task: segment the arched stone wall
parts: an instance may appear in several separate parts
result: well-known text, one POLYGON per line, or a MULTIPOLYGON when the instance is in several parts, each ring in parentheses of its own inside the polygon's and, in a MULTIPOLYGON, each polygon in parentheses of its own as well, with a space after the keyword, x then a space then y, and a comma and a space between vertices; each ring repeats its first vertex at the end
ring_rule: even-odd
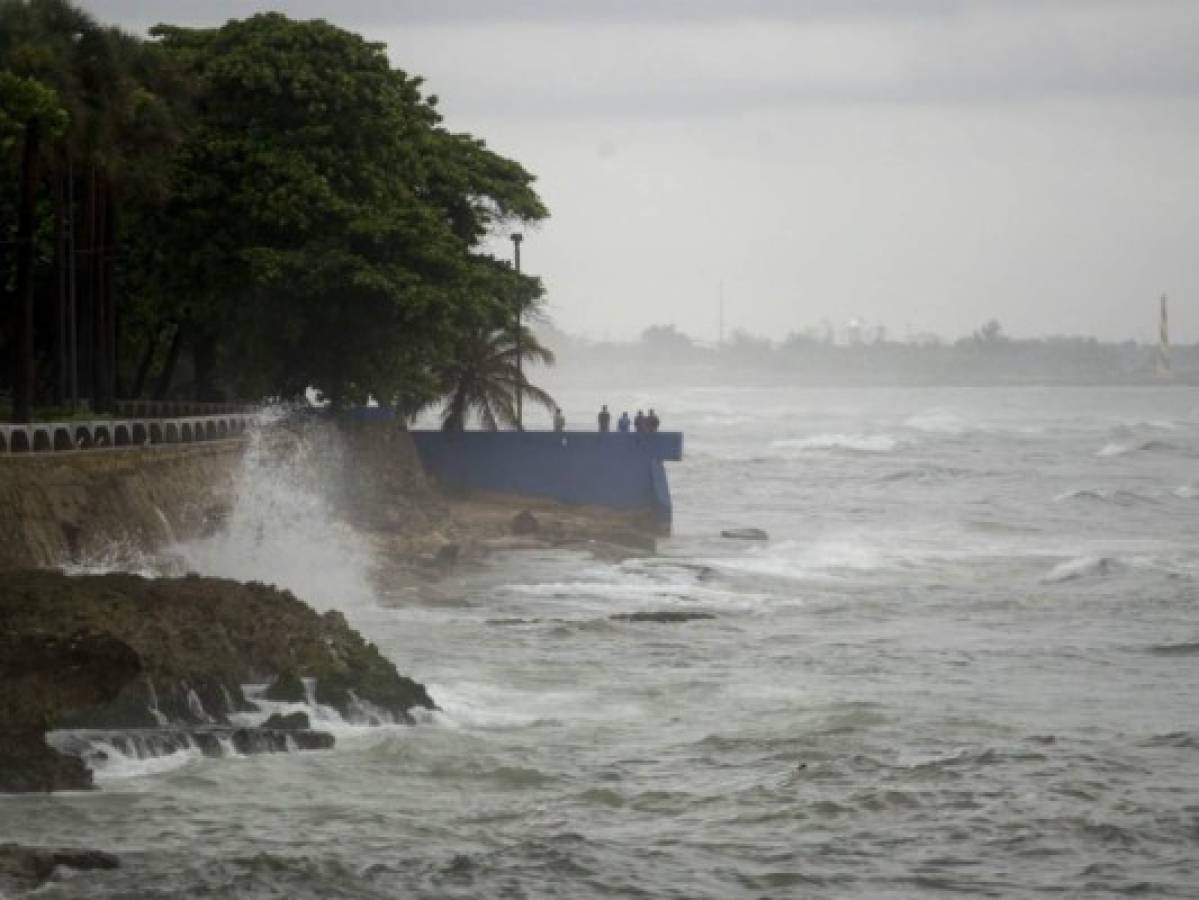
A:
MULTIPOLYGON (((220 415, 165 418, 34 423, 29 425, 0 423, 0 453, 57 452, 234 439, 245 435, 249 424, 249 416, 241 412, 220 415)), ((126 403, 123 408, 127 410, 136 409, 136 404, 126 403)))

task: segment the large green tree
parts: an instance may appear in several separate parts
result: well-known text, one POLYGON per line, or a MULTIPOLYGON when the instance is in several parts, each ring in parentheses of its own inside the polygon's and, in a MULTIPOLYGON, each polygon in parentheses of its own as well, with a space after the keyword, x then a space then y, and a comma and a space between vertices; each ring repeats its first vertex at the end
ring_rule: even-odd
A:
POLYGON ((17 267, 0 268, 11 314, 1 320, 3 349, 35 347, 8 376, 27 411, 31 382, 52 386, 58 399, 77 373, 80 393, 104 410, 116 395, 187 393, 200 399, 297 395, 312 386, 339 404, 375 397, 410 409, 429 403, 445 385, 444 371, 467 337, 509 327, 542 295, 540 283, 481 251, 487 238, 514 222, 534 222, 547 214, 525 169, 470 136, 449 131, 420 80, 392 67, 381 46, 322 21, 300 22, 269 13, 213 29, 157 28, 149 41, 98 24, 68 0, 0 0, 0 183, 0 241, 23 250, 17 267), (40 361, 41 380, 29 374, 33 357, 40 361), (34 315, 21 317, 34 298, 34 315))
POLYGON ((423 96, 420 80, 390 66, 382 46, 321 21, 297 22, 275 13, 204 30, 159 27, 155 32, 166 51, 186 65, 196 88, 197 121, 181 153, 175 198, 160 234, 171 243, 179 318, 187 323, 202 393, 214 390, 218 365, 238 393, 295 395, 311 385, 336 402, 405 399, 435 390, 437 365, 453 350, 457 336, 503 315, 498 298, 536 296, 539 286, 478 253, 479 242, 500 222, 541 219, 546 213, 525 170, 469 137, 444 130, 434 99, 423 96))

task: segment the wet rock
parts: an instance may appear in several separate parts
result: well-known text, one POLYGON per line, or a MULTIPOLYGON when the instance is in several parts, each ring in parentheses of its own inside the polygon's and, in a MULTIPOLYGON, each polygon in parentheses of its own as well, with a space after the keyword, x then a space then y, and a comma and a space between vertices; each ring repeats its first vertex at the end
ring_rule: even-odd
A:
POLYGON ((45 744, 44 735, 51 722, 71 709, 110 701, 141 670, 142 660, 127 644, 108 635, 82 630, 61 638, 42 630, 24 634, 0 617, 0 792, 35 792, 92 788, 92 776, 79 760, 63 755, 45 744))
POLYGON ((449 568, 455 565, 459 560, 461 549, 457 543, 449 542, 439 547, 433 556, 434 565, 441 568, 449 568))
POLYGON ((286 671, 279 674, 269 686, 263 695, 265 699, 276 702, 302 703, 306 701, 307 695, 305 687, 302 681, 294 672, 286 671))
POLYGON ((611 615, 610 619, 617 621, 632 622, 675 623, 716 618, 714 614, 703 612, 692 612, 668 610, 666 611, 649 611, 611 615))
POLYGON ((529 535, 537 533, 540 529, 540 522, 533 513, 528 510, 522 510, 513 517, 510 523, 510 531, 516 535, 529 535))
POLYGON ((287 752, 292 749, 303 750, 320 750, 332 748, 335 744, 334 736, 325 732, 306 730, 280 730, 264 728, 242 728, 233 730, 230 736, 233 747, 239 753, 245 755, 269 753, 287 752))
MULTIPOLYGON (((265 673, 284 673, 268 695, 299 703, 305 699, 302 678, 314 678, 320 699, 350 719, 365 710, 380 720, 411 721, 412 708, 436 709, 424 686, 402 675, 336 611, 320 615, 288 592, 259 584, 196 577, 149 579, 124 574, 73 577, 45 570, 6 573, 0 581, 0 791, 38 791, 89 787, 92 779, 81 762, 45 745, 42 736, 48 728, 99 728, 228 727, 232 712, 250 709, 239 684, 261 680, 265 673)), ((303 739, 314 748, 333 738, 323 736, 303 739)), ((302 731, 278 731, 280 744, 302 731)), ((204 752, 218 752, 205 737, 204 752)))
POLYGON ((79 870, 114 869, 120 867, 118 858, 102 851, 80 848, 55 848, 27 847, 12 843, 0 844, 0 888, 6 883, 19 889, 35 887, 50 878, 60 865, 79 870))
POLYGON ((747 528, 738 528, 722 530, 721 536, 727 539, 751 541, 769 541, 769 534, 764 530, 759 528, 749 527, 747 528))
POLYGON ((504 536, 500 537, 483 539, 478 542, 478 546, 483 550, 488 551, 532 550, 545 549, 551 546, 547 541, 534 537, 512 536, 504 536))
POLYGON ((298 711, 293 713, 285 715, 277 713, 273 714, 262 723, 261 727, 265 729, 288 730, 286 731, 308 730, 311 726, 309 717, 306 712, 298 711))

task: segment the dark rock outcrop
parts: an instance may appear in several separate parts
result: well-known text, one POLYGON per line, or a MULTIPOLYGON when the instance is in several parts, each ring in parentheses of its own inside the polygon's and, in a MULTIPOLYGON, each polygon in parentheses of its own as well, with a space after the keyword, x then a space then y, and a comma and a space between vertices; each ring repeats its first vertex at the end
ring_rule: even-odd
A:
POLYGON ((147 579, 130 574, 70 577, 54 571, 7 572, 0 586, 0 790, 50 790, 90 786, 90 776, 78 760, 47 747, 41 737, 47 729, 183 729, 196 747, 227 734, 237 752, 265 752, 290 746, 331 746, 333 737, 305 730, 233 728, 230 715, 251 708, 239 685, 271 679, 290 698, 305 699, 301 678, 315 678, 318 701, 337 708, 346 719, 411 721, 411 710, 436 708, 423 686, 403 676, 336 611, 320 615, 289 593, 263 585, 208 578, 147 579))
POLYGON ((279 673, 263 695, 265 699, 277 702, 301 703, 306 701, 306 691, 302 681, 292 670, 279 673))
POLYGON ((652 611, 618 614, 610 616, 611 620, 629 622, 676 623, 717 618, 714 614, 704 612, 668 611, 652 611))
POLYGON ((753 541, 769 541, 769 534, 764 530, 759 528, 747 527, 722 530, 721 536, 727 539, 753 541))
POLYGON ((522 510, 513 516, 510 525, 510 529, 513 534, 519 536, 535 534, 540 530, 540 523, 535 515, 528 510, 522 510))
POLYGON ((297 712, 285 715, 277 713, 270 715, 262 724, 260 728, 291 731, 306 730, 311 728, 309 716, 301 710, 297 712))
POLYGON ((50 878, 60 865, 79 870, 114 869, 120 867, 118 858, 102 851, 79 848, 55 848, 27 847, 11 843, 0 844, 0 889, 6 885, 20 889, 33 888, 50 878))
POLYGON ((0 792, 37 792, 92 787, 91 774, 78 759, 61 754, 46 745, 43 736, 48 725, 70 709, 111 702, 141 671, 141 659, 127 644, 109 635, 80 628, 62 638, 41 629, 22 632, 0 618, 0 792))

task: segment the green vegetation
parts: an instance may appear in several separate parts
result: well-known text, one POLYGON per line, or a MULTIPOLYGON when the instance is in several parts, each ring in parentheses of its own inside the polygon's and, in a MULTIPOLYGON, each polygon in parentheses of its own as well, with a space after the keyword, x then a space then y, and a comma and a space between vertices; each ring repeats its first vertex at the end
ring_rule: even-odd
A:
POLYGON ((538 362, 548 365, 554 363, 554 355, 529 329, 521 328, 519 347, 511 331, 484 329, 466 337, 455 350, 452 363, 443 370, 443 389, 448 395, 442 414, 443 430, 463 430, 468 414, 475 413, 483 427, 489 430, 497 430, 500 425, 516 426, 518 422, 516 399, 518 388, 522 398, 530 400, 552 410, 555 406, 552 397, 543 390, 529 383, 523 371, 523 361, 538 362))
POLYGON ((411 411, 438 401, 476 335, 496 333, 539 302, 542 284, 483 251, 485 239, 514 223, 532 223, 547 217, 528 172, 472 136, 449 131, 420 79, 390 66, 383 47, 328 23, 264 14, 209 30, 157 26, 147 41, 98 24, 66 0, 0 0, 0 240, 5 251, 0 263, 7 313, 0 322, 0 391, 11 388, 14 419, 28 418, 34 404, 62 406, 78 396, 104 412, 116 397, 296 398, 311 386, 336 405, 375 399, 411 411))

